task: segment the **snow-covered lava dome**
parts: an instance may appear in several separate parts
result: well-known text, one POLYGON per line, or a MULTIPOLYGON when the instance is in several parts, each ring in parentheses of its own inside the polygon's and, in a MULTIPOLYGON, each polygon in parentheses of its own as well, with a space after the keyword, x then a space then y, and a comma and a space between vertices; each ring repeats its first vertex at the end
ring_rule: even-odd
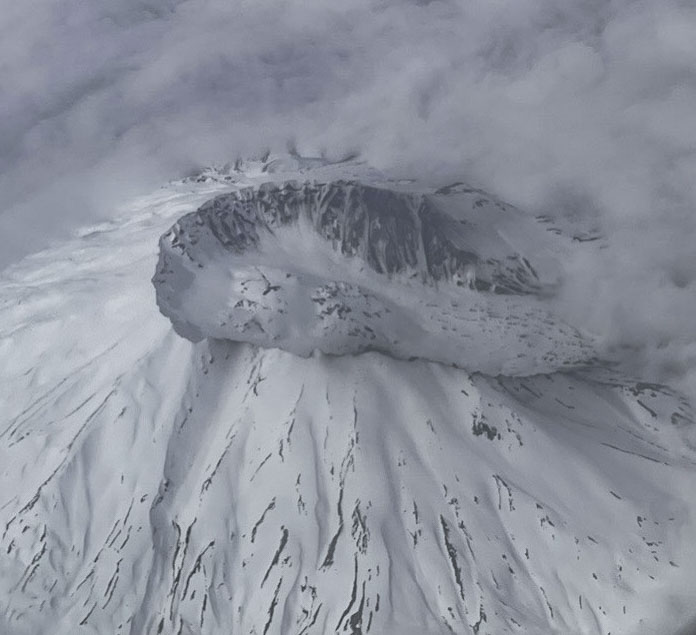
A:
POLYGON ((352 354, 375 350, 403 359, 421 358, 488 374, 529 375, 585 364, 595 355, 590 339, 555 316, 551 308, 560 271, 549 257, 548 234, 536 219, 460 183, 432 190, 417 190, 409 183, 372 184, 355 180, 330 180, 326 182, 272 182, 220 195, 182 218, 161 238, 159 260, 154 280, 159 308, 172 322, 177 333, 195 342, 207 337, 239 341, 309 357, 315 351, 333 355, 352 354))

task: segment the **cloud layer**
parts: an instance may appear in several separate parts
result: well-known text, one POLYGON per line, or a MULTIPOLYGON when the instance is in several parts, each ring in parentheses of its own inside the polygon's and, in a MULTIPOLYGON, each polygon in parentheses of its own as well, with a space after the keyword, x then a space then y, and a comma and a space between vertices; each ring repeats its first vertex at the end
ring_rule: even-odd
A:
POLYGON ((81 223, 107 214, 129 195, 198 166, 293 144, 303 153, 358 151, 378 167, 445 178, 462 176, 522 207, 547 213, 594 216, 609 236, 612 247, 568 266, 567 304, 578 323, 605 335, 607 346, 617 349, 640 372, 688 387, 696 385, 696 248, 696 38, 696 10, 689 1, 601 0, 561 3, 546 0, 352 0, 340 3, 311 0, 94 0, 35 1, 30 9, 18 3, 4 8, 0 23, 0 228, 5 239, 1 266, 81 223))

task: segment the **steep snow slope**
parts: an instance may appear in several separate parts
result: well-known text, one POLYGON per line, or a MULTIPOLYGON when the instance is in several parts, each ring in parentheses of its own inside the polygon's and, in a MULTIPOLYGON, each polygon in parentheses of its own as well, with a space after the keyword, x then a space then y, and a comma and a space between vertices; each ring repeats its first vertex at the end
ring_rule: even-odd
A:
MULTIPOLYGON (((421 359, 406 361, 372 351, 358 355, 298 357, 280 349, 213 339, 193 344, 177 336, 157 309, 150 277, 157 261, 157 239, 175 220, 218 193, 271 180, 303 179, 312 166, 265 162, 215 172, 169 187, 135 205, 127 221, 94 227, 73 241, 33 257, 5 274, 0 287, 0 632, 5 633, 377 633, 664 633, 686 615, 696 587, 694 560, 696 461, 691 408, 670 390, 623 379, 600 367, 524 377, 491 377, 421 359)), ((377 177, 360 165, 318 167, 322 180, 377 177)), ((468 300, 480 292, 454 286, 445 292, 468 300)), ((499 295, 527 301, 527 294, 499 295)))

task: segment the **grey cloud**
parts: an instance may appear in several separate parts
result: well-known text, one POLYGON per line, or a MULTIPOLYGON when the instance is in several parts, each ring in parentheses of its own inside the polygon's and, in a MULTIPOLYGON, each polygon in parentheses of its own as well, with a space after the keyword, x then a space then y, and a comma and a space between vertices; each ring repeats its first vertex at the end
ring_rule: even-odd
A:
POLYGON ((696 185, 696 10, 689 2, 636 0, 559 2, 548 0, 431 0, 354 0, 337 4, 316 0, 130 0, 117 3, 38 0, 4 7, 0 24, 0 229, 6 239, 0 266, 89 220, 106 215, 130 195, 197 166, 295 143, 301 153, 358 151, 377 166, 441 179, 461 176, 530 211, 596 216, 608 236, 612 248, 567 266, 566 302, 576 322, 603 335, 608 350, 622 350, 633 367, 656 378, 667 378, 687 390, 696 385, 696 290, 694 257, 696 185))

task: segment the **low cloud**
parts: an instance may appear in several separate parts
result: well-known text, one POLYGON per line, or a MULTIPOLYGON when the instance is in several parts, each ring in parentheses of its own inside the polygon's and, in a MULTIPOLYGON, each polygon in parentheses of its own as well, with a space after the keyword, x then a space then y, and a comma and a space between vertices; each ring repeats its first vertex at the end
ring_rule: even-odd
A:
POLYGON ((108 214, 128 196, 205 164, 293 145, 306 154, 359 152, 376 166, 437 178, 462 177, 526 209, 552 214, 593 216, 609 238, 610 248, 568 264, 567 306, 577 322, 604 336, 608 350, 619 351, 631 368, 653 379, 668 380, 687 390, 696 385, 696 213, 696 10, 691 2, 630 0, 560 3, 549 0, 479 0, 465 1, 353 0, 337 4, 316 0, 126 0, 120 1, 36 0, 30 8, 17 3, 4 9, 0 24, 0 228, 5 238, 1 266, 84 223, 108 214))

